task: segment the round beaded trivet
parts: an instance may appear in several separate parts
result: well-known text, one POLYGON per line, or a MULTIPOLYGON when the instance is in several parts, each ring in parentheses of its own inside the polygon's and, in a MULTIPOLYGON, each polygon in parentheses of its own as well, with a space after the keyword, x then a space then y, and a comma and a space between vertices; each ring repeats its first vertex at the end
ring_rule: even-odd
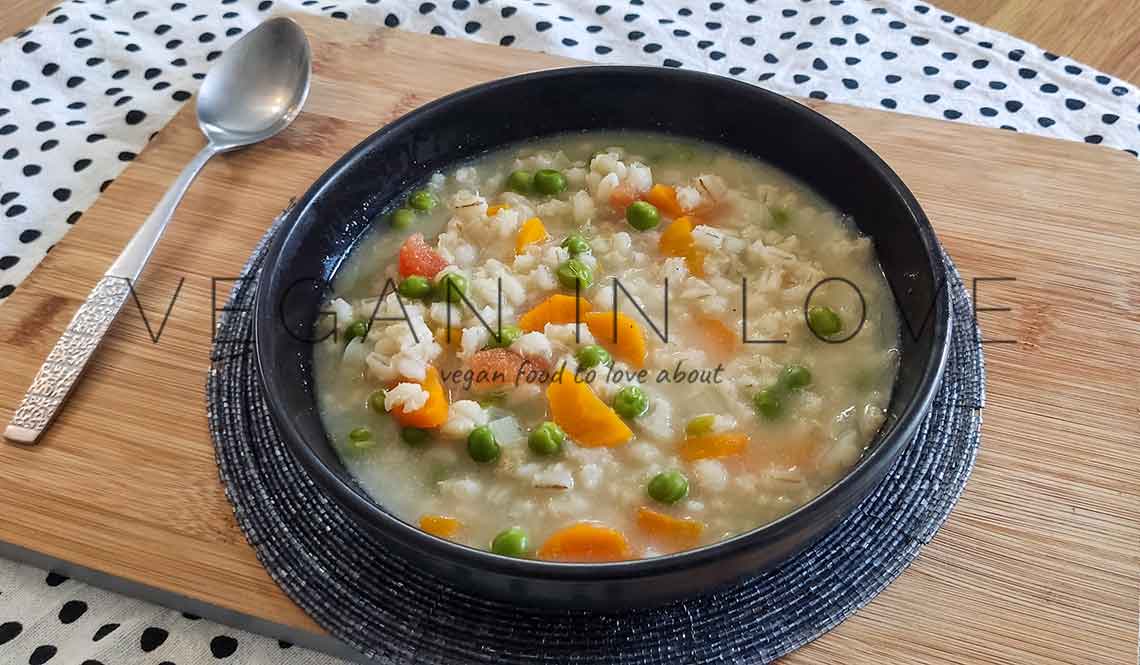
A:
POLYGON ((252 349, 252 308, 257 270, 276 224, 254 253, 235 286, 218 328, 207 385, 207 407, 221 478, 239 524, 269 574, 292 599, 330 633, 372 658, 399 663, 567 663, 694 664, 718 662, 766 663, 822 635, 872 599, 908 565, 939 528, 960 495, 976 457, 984 392, 984 372, 978 328, 960 276, 947 257, 947 291, 952 303, 953 337, 945 375, 930 413, 885 480, 851 515, 812 547, 773 570, 707 595, 648 610, 607 613, 519 608, 458 592, 388 552, 373 536, 324 495, 294 459, 275 430, 263 395, 252 349))

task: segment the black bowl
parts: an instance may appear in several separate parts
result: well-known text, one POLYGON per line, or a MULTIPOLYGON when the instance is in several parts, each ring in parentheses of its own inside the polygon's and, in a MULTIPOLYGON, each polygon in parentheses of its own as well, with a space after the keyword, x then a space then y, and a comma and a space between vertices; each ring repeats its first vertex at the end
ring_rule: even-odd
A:
POLYGON ((777 94, 723 77, 668 69, 600 66, 538 72, 487 83, 437 100, 380 129, 344 156, 317 181, 290 212, 267 255, 258 285, 255 331, 257 362, 277 427, 294 454, 332 499, 373 531, 394 553, 470 592, 527 604, 602 609, 650 605, 708 590, 777 565, 831 528, 880 482, 902 448, 913 438, 937 388, 948 350, 950 314, 940 250, 930 224, 911 193, 886 164, 854 136, 816 112, 777 94), (371 221, 396 195, 438 170, 504 145, 546 135, 593 129, 657 131, 705 140, 751 154, 794 175, 855 220, 861 231, 871 236, 903 319, 900 368, 887 420, 863 459, 839 482, 800 509, 771 524, 709 546, 659 558, 604 564, 566 564, 508 558, 436 538, 398 519, 372 500, 345 469, 327 438, 317 411, 309 337, 329 282, 355 241, 371 230, 371 221))

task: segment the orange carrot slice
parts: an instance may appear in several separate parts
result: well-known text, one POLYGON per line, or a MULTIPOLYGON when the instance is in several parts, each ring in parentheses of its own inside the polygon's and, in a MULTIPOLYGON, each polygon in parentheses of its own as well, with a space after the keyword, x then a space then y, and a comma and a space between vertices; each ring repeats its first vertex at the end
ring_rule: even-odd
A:
POLYGON ((390 411, 390 415, 403 427, 429 428, 437 427, 443 424, 446 420, 448 412, 448 399, 438 371, 434 366, 428 366, 424 381, 417 382, 427 391, 429 396, 427 402, 420 408, 411 412, 406 412, 402 405, 390 411))
POLYGON ((553 420, 580 445, 586 447, 614 447, 625 444, 633 435, 632 431, 614 410, 597 396, 587 383, 576 381, 573 375, 563 372, 547 387, 547 395, 553 420))
POLYGON ((625 536, 618 530, 599 524, 587 522, 581 522, 559 530, 551 535, 538 550, 538 557, 544 560, 566 562, 590 562, 594 563, 626 560, 632 557, 632 550, 625 536))
POLYGON ((528 332, 542 332, 547 323, 561 324, 574 323, 576 314, 583 315, 591 310, 591 304, 583 298, 577 300, 577 307, 573 296, 561 294, 554 294, 519 317, 518 324, 521 329, 528 332))
POLYGON ((524 222, 517 233, 515 250, 517 255, 523 253, 528 245, 542 241, 550 237, 546 229, 540 218, 536 217, 532 217, 524 222))
POLYGON ((705 276, 704 261, 706 253, 702 250, 693 247, 685 256, 686 265, 690 273, 695 276, 702 278, 705 276))
POLYGON ((677 218, 663 231, 659 241, 659 251, 666 256, 685 256, 693 247, 692 231, 694 227, 691 217, 683 216, 677 218))
POLYGON ((462 526, 461 522, 457 518, 439 515, 423 515, 420 520, 420 527, 423 531, 441 538, 452 538, 457 534, 462 526))
POLYGON ((690 461, 705 459, 718 459, 738 455, 744 452, 750 441, 748 435, 741 432, 724 432, 701 435, 687 438, 682 442, 679 452, 683 460, 690 461))
POLYGON ((646 338, 641 326, 632 318, 622 313, 606 312, 591 312, 582 316, 591 333, 599 343, 618 359, 628 363, 635 368, 643 367, 647 353, 646 338), (615 340, 614 321, 615 315, 617 320, 617 334, 615 340))
POLYGON ((674 188, 670 186, 662 184, 654 184, 644 198, 646 201, 654 205, 662 213, 670 217, 680 217, 683 212, 678 202, 676 192, 674 188))
POLYGON ((701 222, 689 216, 682 216, 674 220, 663 232, 659 240, 659 251, 666 256, 676 256, 685 258, 689 272, 698 277, 704 277, 703 261, 705 252, 696 247, 692 235, 692 230, 701 222))
POLYGON ((711 316, 703 315, 698 317, 696 322, 704 343, 704 350, 708 352, 715 357, 720 358, 730 357, 735 352, 739 338, 739 334, 733 331, 719 319, 711 316))
POLYGON ((488 217, 492 217, 502 210, 511 208, 508 204, 493 204, 495 205, 488 206, 486 214, 488 217))
POLYGON ((637 511, 636 521, 640 529, 649 536, 662 544, 678 550, 695 547, 699 542, 704 529, 704 523, 691 519, 680 519, 642 506, 637 511))

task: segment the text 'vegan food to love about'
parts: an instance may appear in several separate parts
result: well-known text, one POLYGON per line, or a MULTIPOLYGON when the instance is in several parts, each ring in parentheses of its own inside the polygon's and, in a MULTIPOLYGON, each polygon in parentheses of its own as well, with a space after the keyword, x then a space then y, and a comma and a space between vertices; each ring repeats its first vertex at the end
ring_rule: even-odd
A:
POLYGON ((436 536, 503 555, 569 562, 594 562, 653 557, 716 542, 776 520, 816 496, 851 470, 884 421, 898 362, 898 321, 894 301, 867 238, 807 188, 767 164, 717 146, 652 134, 594 132, 550 138, 498 151, 433 176, 386 209, 340 269, 320 323, 314 354, 323 424, 348 468, 373 498, 396 516, 436 536))

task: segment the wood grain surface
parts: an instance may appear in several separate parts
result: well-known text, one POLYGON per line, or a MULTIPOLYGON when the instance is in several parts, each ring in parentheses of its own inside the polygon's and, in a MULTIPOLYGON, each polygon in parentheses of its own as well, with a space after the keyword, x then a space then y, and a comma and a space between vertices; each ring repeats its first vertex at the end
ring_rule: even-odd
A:
MULTIPOLYGON (((931 4, 976 23, 1011 34, 1037 44, 1041 47, 1086 63, 1107 73, 1135 83, 1140 82, 1140 2, 1124 0, 938 0, 931 4)), ((9 0, 0 14, 0 39, 7 37, 34 23, 51 7, 58 4, 58 0, 9 0)))
MULTIPOLYGON (((1140 473, 1136 376, 1140 323, 1140 277, 1137 269, 1140 167, 1125 154, 1103 148, 822 103, 811 104, 876 148, 913 189, 966 278, 1013 277, 1016 281, 979 283, 979 305, 1013 309, 980 314, 986 339, 1016 340, 986 345, 989 386, 982 450, 964 497, 941 532, 915 563, 875 601, 828 635, 787 658, 788 663, 1122 663, 1136 660, 1140 473)), ((320 630, 277 589, 243 539, 219 483, 204 414, 203 391, 212 331, 211 277, 234 277, 275 214, 340 155, 380 125, 440 94, 511 73, 567 63, 551 56, 316 19, 302 19, 314 43, 315 83, 307 108, 292 128, 260 147, 216 158, 192 187, 137 290, 151 327, 156 328, 180 280, 185 280, 159 342, 153 344, 138 311, 129 303, 58 422, 37 447, 0 445, 0 540, 85 567, 303 631, 320 630)), ((0 418, 6 419, 79 302, 202 142, 188 107, 120 177, 0 312, 0 357, 4 358, 0 418)), ((229 289, 224 282, 216 288, 219 307, 229 289)))

